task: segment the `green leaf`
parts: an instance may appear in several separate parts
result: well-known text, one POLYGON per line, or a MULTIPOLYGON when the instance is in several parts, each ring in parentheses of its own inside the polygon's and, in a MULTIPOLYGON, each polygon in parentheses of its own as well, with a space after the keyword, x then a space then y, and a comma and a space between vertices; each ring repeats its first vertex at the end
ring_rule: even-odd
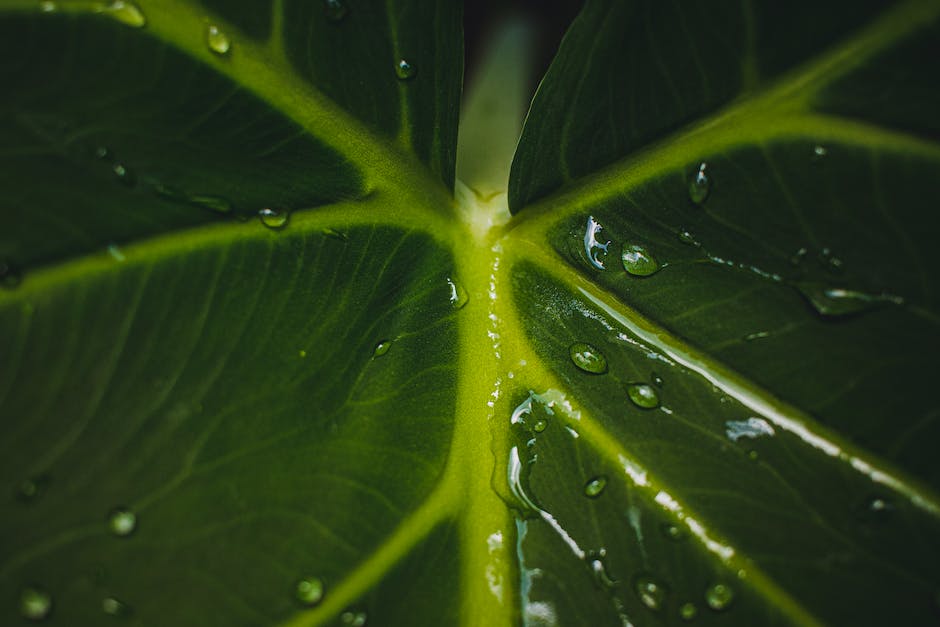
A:
POLYGON ((531 27, 511 21, 500 32, 466 102, 458 151, 455 124, 462 76, 461 7, 453 2, 144 0, 127 2, 9 0, 0 7, 0 225, 0 479, 0 624, 397 625, 933 624, 940 609, 940 465, 934 452, 940 433, 931 366, 940 348, 936 246, 929 219, 940 162, 936 117, 940 94, 929 60, 938 55, 940 3, 926 0, 852 7, 589 0, 566 36, 520 127, 531 27))

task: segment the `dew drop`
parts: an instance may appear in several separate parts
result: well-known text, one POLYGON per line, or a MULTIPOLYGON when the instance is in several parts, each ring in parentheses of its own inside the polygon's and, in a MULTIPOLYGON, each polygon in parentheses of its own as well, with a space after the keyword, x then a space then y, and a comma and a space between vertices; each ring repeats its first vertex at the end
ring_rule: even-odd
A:
POLYGON ((657 387, 662 388, 664 384, 664 381, 662 377, 654 373, 653 373, 651 377, 651 378, 653 382, 657 387))
POLYGON ((695 246, 699 245, 699 243, 691 232, 684 230, 677 232, 677 237, 680 242, 687 245, 695 246))
POLYGON ((823 284, 810 282, 796 283, 797 288, 818 313, 825 316, 839 316, 862 312, 884 305, 902 305, 905 301, 900 297, 884 293, 880 294, 871 294, 843 288, 834 288, 823 284))
POLYGON ((820 145, 816 145, 813 150, 815 157, 822 157, 828 154, 828 150, 824 146, 820 145))
POLYGON ((367 616, 365 612, 360 612, 346 611, 341 614, 340 619, 342 625, 350 627, 361 627, 365 625, 367 620, 367 616))
POLYGON ((348 236, 344 233, 335 229, 331 228, 326 228, 322 230, 322 234, 330 238, 335 240, 344 242, 348 241, 348 236))
POLYGON ((534 432, 539 433, 544 432, 548 425, 548 422, 542 418, 538 418, 534 423, 532 428, 534 432))
POLYGON ((323 4, 325 16, 332 22, 338 22, 344 19, 348 12, 348 7, 343 0, 324 0, 323 4))
POLYGON ((707 164, 702 162, 689 184, 689 196, 693 203, 698 204, 702 204, 708 196, 710 191, 711 182, 706 172, 707 164))
POLYGON ((46 13, 51 13, 56 12, 58 8, 55 2, 45 0, 39 3, 40 11, 46 13))
POLYGON ((461 309, 466 305, 469 299, 467 292, 461 285, 448 277, 447 282, 449 289, 449 300, 454 309, 461 309))
POLYGON ((217 213, 224 214, 230 213, 233 207, 230 201, 224 198, 218 196, 204 195, 193 195, 187 197, 188 202, 200 207, 205 208, 217 213))
POLYGON ((643 277, 652 275, 660 269, 658 262, 652 256, 646 248, 638 244, 624 244, 622 248, 621 256, 624 269, 631 275, 643 277))
POLYGON ((628 398, 637 406, 644 409, 651 409, 656 408, 659 404, 659 399, 658 394, 653 386, 645 383, 635 383, 629 385, 627 389, 628 398))
POLYGON ((808 252, 807 248, 801 247, 791 256, 790 260, 791 264, 797 266, 801 264, 805 258, 808 252))
POLYGON ((582 371, 593 374, 603 374, 607 372, 608 368, 606 357, 594 347, 589 344, 581 342, 576 342, 569 347, 569 354, 572 362, 582 371))
POLYGON ((124 508, 116 508, 111 513, 109 517, 109 528, 114 535, 121 537, 127 537, 135 531, 137 524, 137 518, 136 514, 129 510, 124 508))
POLYGON ((231 42, 228 36, 214 24, 208 24, 206 28, 206 41, 210 51, 219 55, 224 55, 228 54, 231 48, 231 42))
POLYGON ((602 548, 600 550, 590 552, 586 557, 594 578, 601 588, 608 589, 613 589, 617 583, 609 574, 606 563, 606 557, 607 553, 606 549, 602 548))
POLYGON ((46 591, 38 587, 30 586, 22 590, 20 596, 20 611, 22 616, 29 620, 38 621, 43 620, 49 616, 52 610, 53 601, 51 595, 46 591))
POLYGON ((647 574, 641 574, 636 579, 634 583, 634 589, 643 604, 650 609, 655 611, 662 608, 666 600, 667 592, 665 585, 659 582, 654 578, 647 574))
POLYGON ((894 502, 883 496, 872 496, 865 501, 859 512, 859 517, 863 522, 882 523, 890 519, 895 510, 894 502))
POLYGON ((705 599, 707 604, 711 609, 719 611, 728 608, 733 601, 734 597, 733 589, 728 585, 720 583, 716 583, 707 589, 705 595, 705 599))
POLYGON ((298 351, 298 356, 301 358, 306 358, 307 354, 307 351, 302 349, 298 351))
POLYGON ((322 600, 324 593, 324 585, 321 579, 314 577, 305 577, 297 582, 295 592, 297 600, 303 604, 309 606, 315 605, 322 600))
POLYGON ((104 613, 111 616, 124 616, 130 613, 130 608, 125 603, 114 597, 107 597, 102 600, 101 608, 104 613))
POLYGON ((391 340, 383 340, 375 345, 373 353, 373 357, 380 357, 386 354, 389 350, 392 344, 391 340))
POLYGON ((603 227, 597 222, 593 216, 588 216, 583 238, 584 247, 584 251, 591 264, 596 268, 601 270, 605 269, 604 259, 608 253, 608 248, 611 242, 601 243, 598 237, 603 227))
POLYGON ((688 602, 679 607, 679 613, 680 617, 684 620, 689 621, 693 620, 696 616, 698 612, 697 608, 692 602, 688 602))
POLYGON ((606 487, 608 479, 603 474, 590 479, 584 486, 584 494, 590 498, 595 498, 599 497, 606 487))
POLYGON ((0 287, 7 289, 12 289, 17 287, 21 281, 21 275, 12 261, 8 260, 0 259, 0 287))
POLYGON ((111 17, 131 27, 140 28, 146 25, 146 17, 139 7, 133 2, 126 0, 115 0, 103 6, 102 11, 111 17))
POLYGON ((661 526, 661 530, 664 536, 670 540, 677 541, 684 539, 685 535, 680 527, 671 523, 666 523, 661 526))
POLYGON ((259 218, 263 225, 271 229, 278 230, 282 229, 287 225, 289 218, 288 212, 269 208, 263 208, 258 211, 259 218))
POLYGON ((410 62, 404 59, 400 59, 395 66, 396 75, 398 79, 404 81, 413 79, 417 72, 417 68, 410 62))
POLYGON ((133 172, 123 164, 119 163, 115 163, 112 167, 112 171, 120 182, 130 187, 136 184, 136 178, 133 172))

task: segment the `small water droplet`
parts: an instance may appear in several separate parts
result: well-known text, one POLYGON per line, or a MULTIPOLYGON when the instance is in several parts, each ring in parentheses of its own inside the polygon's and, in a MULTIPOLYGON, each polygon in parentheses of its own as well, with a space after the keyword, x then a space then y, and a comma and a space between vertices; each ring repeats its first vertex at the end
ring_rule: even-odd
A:
POLYGON ((628 398, 637 406, 644 409, 651 409, 656 408, 659 404, 659 399, 658 394, 655 389, 651 385, 644 383, 635 383, 629 385, 627 389, 628 398))
POLYGON ((26 619, 36 621, 43 620, 49 616, 52 610, 53 601, 51 595, 46 591, 38 587, 32 586, 28 586, 21 591, 20 598, 20 611, 22 616, 26 619))
POLYGON ((400 59, 395 66, 396 75, 398 79, 404 81, 413 79, 417 72, 417 68, 410 62, 404 59, 400 59))
POLYGON ((303 604, 309 606, 317 605, 322 599, 324 594, 324 585, 321 579, 314 577, 305 577, 297 582, 295 591, 297 600, 303 604))
POLYGON ((17 499, 24 503, 33 501, 42 496, 47 488, 50 479, 48 475, 39 475, 37 476, 23 480, 17 488, 16 493, 17 499))
POLYGON ((759 457, 759 453, 755 450, 750 450, 748 453, 748 458, 752 461, 758 461, 759 457))
POLYGON ((664 384, 664 382, 663 378, 655 373, 652 373, 651 378, 654 384, 658 387, 662 388, 664 384))
POLYGON ((702 204, 708 196, 710 191, 711 182, 706 172, 707 164, 702 162, 689 183, 689 196, 693 203, 698 204, 702 204))
POLYGON ((132 171, 123 164, 119 163, 115 163, 112 167, 113 172, 120 182, 129 187, 134 186, 136 182, 136 177, 132 171))
POLYGON ((114 597, 107 597, 102 600, 102 610, 105 614, 113 616, 124 616, 130 613, 130 608, 125 603, 114 597))
POLYGON ((590 479, 584 486, 584 494, 590 498, 595 498, 599 497, 606 487, 608 479, 603 474, 590 479))
POLYGON ((634 586, 634 590, 644 605, 650 609, 656 611, 662 608, 665 602, 667 594, 667 587, 649 574, 641 574, 635 579, 634 586))
POLYGON ((705 600, 709 608, 718 611, 723 610, 729 607, 734 598, 734 593, 732 588, 726 584, 716 583, 707 589, 705 595, 705 600))
POLYGON ((128 0, 114 0, 102 7, 101 11, 113 18, 131 27, 140 28, 146 25, 146 17, 139 7, 134 3, 128 0))
POLYGON ((661 530, 664 536, 671 540, 677 541, 685 538, 685 535, 682 529, 677 525, 670 523, 665 523, 661 526, 661 530))
POLYGON ((13 262, 9 260, 0 259, 0 287, 7 289, 12 289, 18 286, 21 281, 21 275, 13 262))
POLYGON ((681 243, 688 245, 697 246, 700 244, 695 237, 691 232, 684 230, 677 232, 677 237, 681 243))
POLYGON ((57 5, 51 1, 46 0, 39 3, 39 7, 41 12, 48 13, 52 13, 57 11, 57 5))
POLYGON ((544 418, 539 418, 534 422, 533 427, 533 432, 540 433, 544 432, 548 425, 548 423, 544 418))
POLYGON ((904 305, 904 300, 900 297, 884 293, 880 294, 871 294, 849 289, 831 287, 821 283, 805 282, 795 283, 796 287, 817 312, 825 316, 841 316, 866 311, 882 305, 904 305))
POLYGON ((307 351, 302 349, 298 351, 298 354, 300 358, 306 358, 307 354, 307 351))
POLYGON ((104 146, 99 146, 95 148, 94 153, 95 157, 101 160, 108 161, 112 159, 112 154, 108 148, 104 146))
POLYGON ((761 331, 759 332, 755 332, 744 336, 743 340, 748 342, 760 339, 769 337, 771 334, 767 331, 761 331))
POLYGON ((679 614, 682 619, 688 621, 693 620, 696 616, 698 612, 697 608, 692 602, 688 602, 679 607, 679 614))
POLYGON ((289 218, 288 212, 269 208, 263 208, 258 211, 259 218, 263 225, 271 229, 278 230, 282 229, 288 224, 289 218))
POLYGON ((625 243, 622 247, 622 251, 621 256, 624 269, 631 275, 643 277, 652 275, 660 269, 658 262, 656 261, 646 248, 641 245, 625 243))
POLYGON ((808 252, 807 248, 801 247, 791 256, 790 260, 791 264, 796 265, 800 265, 805 258, 808 252))
POLYGON ((365 612, 344 611, 340 617, 341 622, 344 626, 353 627, 361 627, 366 624, 367 616, 365 612))
POLYGON ((336 240, 344 242, 348 241, 348 236, 344 233, 335 229, 331 228, 326 228, 322 230, 323 235, 336 240))
POLYGON ((373 353, 373 357, 380 357, 386 354, 389 350, 391 346, 392 342, 391 340, 383 340, 375 345, 373 353))
POLYGON ((111 513, 109 517, 109 527, 112 533, 120 537, 127 537, 135 531, 137 524, 137 518, 136 514, 129 510, 124 508, 116 508, 111 513))
POLYGON ((576 342, 569 347, 569 354, 572 361, 579 369, 585 372, 593 374, 603 374, 607 372, 608 368, 606 357, 594 347, 589 344, 581 342, 576 342))
POLYGON ((348 7, 345 1, 341 0, 324 0, 323 4, 326 17, 333 22, 339 22, 348 14, 348 7))
POLYGON ((231 46, 231 42, 228 36, 214 24, 208 24, 206 28, 206 41, 208 46, 211 51, 219 55, 226 55, 230 50, 231 46))
POLYGON ((601 243, 598 237, 603 227, 597 222, 593 216, 588 216, 583 238, 584 247, 584 251, 589 261, 595 268, 603 270, 605 267, 604 259, 608 253, 608 248, 611 242, 601 243))
POLYGON ((895 511, 895 506, 893 501, 884 496, 876 495, 865 500, 858 513, 858 517, 862 522, 883 523, 890 519, 895 511))
POLYGON ((606 549, 602 548, 597 551, 592 551, 587 554, 586 558, 596 583, 603 589, 612 589, 618 584, 610 575, 607 568, 606 559, 607 553, 606 549))
POLYGON ((815 145, 813 151, 815 156, 820 157, 827 155, 828 151, 824 146, 820 145, 815 145))
POLYGON ((461 285, 449 277, 447 283, 449 287, 449 300, 454 309, 461 309, 466 305, 469 299, 467 292, 461 285))

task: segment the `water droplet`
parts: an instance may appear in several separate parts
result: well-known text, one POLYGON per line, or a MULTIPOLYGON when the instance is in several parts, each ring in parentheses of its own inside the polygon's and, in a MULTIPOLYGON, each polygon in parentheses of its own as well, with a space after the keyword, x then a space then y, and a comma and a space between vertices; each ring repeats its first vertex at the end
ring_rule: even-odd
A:
POLYGON ((655 389, 651 385, 644 383, 635 383, 629 385, 627 389, 628 396, 633 403, 640 408, 649 409, 656 408, 659 404, 659 399, 658 394, 655 389))
POLYGON ((651 374, 651 378, 654 384, 658 387, 662 388, 664 384, 664 382, 663 378, 655 373, 651 374))
POLYGON ((697 246, 699 245, 699 243, 691 232, 683 230, 677 233, 677 237, 681 243, 688 245, 697 246))
POLYGON ((336 240, 344 242, 348 241, 348 236, 344 233, 335 229, 331 228, 327 228, 322 230, 323 235, 336 240))
POLYGON ((134 173, 123 164, 119 163, 115 163, 112 167, 112 170, 120 182, 129 187, 135 185, 136 179, 134 173))
POLYGON ((692 602, 688 602, 679 607, 679 614, 682 619, 688 621, 693 620, 696 616, 698 611, 696 606, 692 602))
POLYGON ((16 495, 18 500, 22 502, 31 502, 42 496, 47 488, 50 479, 48 475, 41 475, 23 480, 17 488, 16 495))
POLYGON ((710 191, 711 182, 706 172, 707 164, 702 162, 689 184, 689 196, 693 203, 698 204, 702 204, 708 196, 710 191))
POLYGON ((0 286, 6 289, 12 289, 18 286, 21 281, 21 275, 12 261, 0 259, 0 286))
POLYGON ((447 283, 449 287, 449 299, 452 306, 456 309, 461 309, 466 305, 469 299, 467 292, 461 285, 450 278, 447 278, 447 283))
POLYGON ((584 494, 591 498, 595 498, 599 497, 606 487, 608 479, 603 474, 590 479, 584 486, 584 494))
POLYGON ((631 275, 643 277, 651 275, 658 271, 660 267, 658 263, 652 256, 646 248, 638 244, 623 244, 621 256, 624 269, 631 275))
POLYGON ((344 626, 355 627, 361 627, 366 624, 367 616, 365 612, 344 611, 340 617, 341 622, 344 626))
POLYGON ((376 344, 374 348, 373 355, 375 357, 380 357, 386 354, 389 350, 391 346, 392 342, 391 340, 383 340, 376 344))
POLYGON ((730 606, 734 598, 734 593, 732 588, 725 584, 717 583, 706 589, 705 598, 707 604, 711 609, 720 611, 725 609, 730 606))
POLYGON ((649 574, 641 574, 635 579, 634 586, 634 590, 644 605, 652 610, 658 610, 662 608, 666 600, 667 592, 665 585, 659 582, 649 574))
POLYGON ((875 523, 883 523, 890 519, 896 509, 893 501, 883 496, 876 495, 869 498, 864 502, 858 516, 861 521, 875 523))
POLYGON ((871 294, 848 289, 830 287, 821 283, 802 282, 794 284, 797 288, 817 312, 825 316, 839 316, 862 312, 883 305, 902 305, 905 301, 900 297, 884 293, 880 294, 871 294))
POLYGON ((263 225, 271 229, 278 230, 283 228, 287 225, 289 218, 288 212, 269 208, 263 208, 258 211, 258 215, 263 225))
POLYGON ((144 14, 138 6, 132 2, 127 0, 115 0, 103 6, 101 11, 113 18, 131 27, 140 28, 146 25, 146 18, 144 14))
POLYGON ((581 371, 593 374, 603 374, 607 372, 608 368, 606 357, 599 351, 589 344, 581 342, 576 342, 569 347, 569 354, 572 361, 581 371))
POLYGON ((750 450, 748 453, 748 458, 752 461, 757 461, 759 458, 759 453, 755 450, 750 450))
POLYGON ((130 608, 125 603, 114 597, 107 597, 102 600, 102 611, 106 614, 113 616, 124 616, 130 613, 130 608))
POLYGON ((297 582, 295 591, 297 600, 303 604, 309 606, 315 605, 322 600, 324 593, 324 585, 321 579, 314 577, 306 577, 297 582))
POLYGON ((596 582, 601 588, 608 589, 613 589, 617 583, 610 575, 607 569, 606 560, 607 551, 603 547, 599 550, 590 552, 586 557, 593 576, 596 582))
POLYGON ((534 422, 533 427, 533 432, 540 433, 544 432, 548 425, 548 423, 544 418, 539 418, 534 422))
POLYGON ((755 332, 744 336, 743 339, 744 341, 748 342, 769 337, 771 334, 767 331, 761 331, 759 332, 755 332))
POLYGON ((209 49, 213 52, 219 55, 226 55, 230 50, 231 46, 231 42, 227 35, 216 26, 212 24, 208 24, 206 28, 206 39, 209 49))
POLYGON ((346 4, 343 0, 324 0, 324 13, 329 20, 333 22, 339 22, 348 14, 348 8, 346 4))
POLYGON ((209 195, 193 195, 187 197, 188 202, 203 208, 205 208, 217 213, 223 214, 231 212, 233 207, 230 201, 222 197, 209 195))
POLYGON ((677 525, 670 523, 666 523, 661 526, 661 530, 664 536, 671 540, 677 541, 685 538, 685 535, 682 529, 677 525))
POLYGON ((46 0, 39 3, 39 7, 41 12, 48 13, 52 13, 57 11, 57 6, 54 2, 46 0))
POLYGON ((403 80, 410 80, 416 75, 417 69, 413 64, 404 59, 400 59, 397 63, 395 68, 398 79, 403 80))
POLYGON ((732 441, 736 442, 742 438, 754 439, 767 436, 767 437, 775 435, 775 430, 771 424, 765 419, 757 417, 750 417, 746 420, 736 421, 726 421, 725 424, 727 437, 732 441))
POLYGON ((807 248, 801 247, 791 256, 790 261, 792 265, 798 265, 802 263, 806 256, 808 252, 807 248))
POLYGON ((298 351, 298 354, 300 358, 306 358, 307 354, 307 351, 302 349, 298 351))
POLYGON ((30 586, 22 590, 20 596, 20 611, 22 616, 26 619, 36 621, 43 620, 49 616, 52 610, 53 601, 51 595, 46 591, 38 587, 30 586))
POLYGON ((116 508, 111 513, 109 519, 109 528, 113 534, 122 537, 128 536, 135 531, 137 524, 137 516, 130 510, 123 508, 116 508))
POLYGON ((824 146, 820 145, 816 145, 813 150, 815 156, 822 157, 826 155, 828 151, 824 146))
POLYGON ((591 264, 596 268, 601 270, 605 269, 604 259, 608 252, 608 248, 611 242, 600 243, 598 236, 603 228, 592 216, 588 216, 587 222, 583 238, 584 247, 584 251, 591 264))

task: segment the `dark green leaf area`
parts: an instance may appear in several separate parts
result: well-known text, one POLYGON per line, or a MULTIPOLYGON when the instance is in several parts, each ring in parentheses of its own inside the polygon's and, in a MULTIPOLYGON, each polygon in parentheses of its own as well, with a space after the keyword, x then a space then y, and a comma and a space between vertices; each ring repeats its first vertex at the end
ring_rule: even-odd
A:
POLYGON ((850 12, 832 11, 802 2, 803 7, 752 2, 744 11, 736 3, 594 0, 589 2, 570 28, 533 101, 513 164, 509 194, 513 212, 573 179, 588 174, 693 121, 821 53, 871 19, 883 2, 860 3, 850 12))
POLYGON ((360 175, 329 148, 306 135, 301 128, 213 70, 147 36, 147 32, 98 16, 63 15, 29 19, 10 15, 0 25, 0 75, 5 95, 0 105, 0 187, 8 191, 0 201, 0 256, 24 268, 99 249, 108 245, 220 219, 252 215, 262 208, 288 210, 309 207, 364 194, 360 175))
POLYGON ((526 486, 539 507, 552 514, 584 551, 607 547, 614 579, 634 577, 641 565, 673 590, 673 603, 685 597, 700 601, 706 574, 721 580, 723 567, 734 576, 731 582, 740 600, 753 593, 767 606, 754 612, 781 612, 788 622, 804 622, 809 615, 824 621, 865 623, 891 620, 902 607, 910 624, 927 624, 934 619, 930 605, 940 577, 935 559, 940 529, 929 504, 882 484, 853 449, 808 433, 788 417, 756 410, 752 394, 739 392, 730 381, 714 378, 707 362, 684 364, 647 342, 614 306, 590 294, 574 294, 545 271, 527 263, 515 266, 512 293, 539 359, 551 368, 562 387, 561 391, 535 390, 555 413, 544 434, 554 428, 570 439, 576 431, 579 454, 540 448, 543 435, 536 434, 526 486), (644 531, 641 537, 634 526, 666 519, 680 528, 692 545, 680 557, 658 556, 660 536, 644 531), (610 369, 603 376, 586 373, 573 363, 567 351, 573 342, 587 342, 604 354, 610 369), (659 404, 655 409, 641 407, 631 399, 630 387, 641 382, 652 386, 659 404), (606 497, 614 498, 619 514, 583 516, 606 497), (588 481, 599 474, 607 477, 606 486, 595 499, 587 498, 588 481), (566 415, 559 393, 580 413, 566 415), (648 562, 635 558, 649 552, 648 562))
MULTIPOLYGON (((275 34, 271 32, 275 0, 253 0, 249 2, 233 2, 229 0, 198 0, 207 8, 233 24, 244 34, 257 40, 265 40, 275 34)), ((320 2, 311 2, 311 4, 320 4, 320 2)))
POLYGON ((937 87, 936 72, 932 64, 924 63, 924 59, 940 58, 940 21, 935 21, 898 46, 875 56, 869 61, 822 90, 815 100, 816 107, 824 111, 872 121, 878 124, 911 132, 923 137, 940 138, 940 120, 936 114, 940 107, 940 91, 937 87))
POLYGON ((328 3, 303 0, 286 0, 284 10, 285 37, 287 53, 293 66, 327 95, 366 123, 401 142, 418 156, 449 188, 453 187, 459 99, 462 85, 462 7, 460 2, 427 3, 414 0, 396 0, 382 4, 355 0, 339 0, 342 10, 329 10, 328 3))
POLYGON ((700 206, 688 199, 688 183, 698 163, 648 182, 558 224, 551 238, 553 246, 576 268, 630 306, 795 405, 807 411, 856 442, 935 485, 940 485, 940 465, 930 443, 940 438, 937 397, 930 393, 934 357, 940 349, 937 337, 940 254, 932 231, 917 226, 932 209, 929 189, 938 172, 936 163, 915 156, 794 140, 767 147, 702 156, 711 183, 709 195, 700 206), (662 268, 650 277, 635 277, 624 270, 619 256, 623 243, 643 245, 662 268), (608 252, 584 245, 589 216, 601 227, 594 240, 608 245, 608 252), (600 271, 588 258, 588 250, 606 266, 600 271))
MULTIPOLYGON (((457 524, 447 521, 432 532, 390 571, 383 578, 376 587, 365 595, 361 601, 346 611, 353 615, 361 613, 366 615, 366 625, 395 627, 403 625, 455 625, 459 623, 461 605, 459 596, 461 560, 457 524)), ((345 617, 341 614, 335 624, 341 626, 348 625, 349 614, 345 617)))
MULTIPOLYGON (((449 448, 454 410, 455 313, 449 301, 449 256, 427 237, 387 228, 351 228, 342 238, 297 224, 278 234, 250 224, 222 243, 210 239, 166 254, 132 255, 125 264, 110 263, 69 280, 37 276, 0 300, 0 348, 5 364, 0 376, 0 473, 4 492, 0 522, 0 587, 11 592, 36 583, 53 594, 56 618, 64 624, 99 624, 102 599, 113 595, 128 605, 144 624, 204 625, 271 624, 303 609, 295 594, 297 581, 309 575, 322 579, 327 591, 381 545, 406 514, 423 501, 441 471, 449 448), (109 529, 109 515, 117 507, 135 513, 137 522, 124 536, 109 529), (376 343, 391 339, 390 349, 374 357, 376 343)), ((16 604, 3 604, 2 624, 15 624, 16 604)))

